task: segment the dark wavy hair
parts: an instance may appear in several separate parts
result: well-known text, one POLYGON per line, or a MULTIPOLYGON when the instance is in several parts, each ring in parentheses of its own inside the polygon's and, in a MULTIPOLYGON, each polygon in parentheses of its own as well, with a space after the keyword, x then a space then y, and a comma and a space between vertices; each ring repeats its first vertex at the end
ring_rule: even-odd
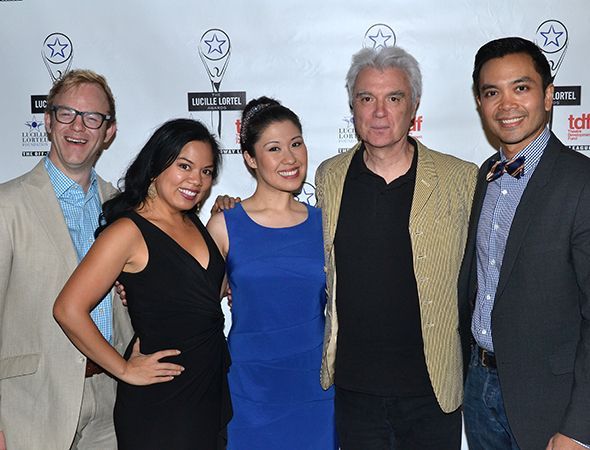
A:
POLYGON ((472 75, 473 83, 473 88, 476 96, 479 97, 479 86, 481 69, 485 63, 492 59, 499 58, 509 55, 521 53, 529 55, 532 59, 536 71, 540 76, 542 80, 542 86, 544 91, 553 81, 549 64, 546 58, 538 46, 533 42, 520 37, 507 37, 490 41, 482 46, 478 51, 475 57, 474 68, 472 75))
POLYGON ((255 157, 255 151, 254 146, 266 128, 271 124, 276 122, 291 121, 302 133, 302 127, 299 117, 290 109, 282 105, 275 99, 264 96, 249 101, 244 110, 242 116, 240 132, 241 153, 247 152, 250 156, 255 157))
MULTIPOLYGON (((208 143, 211 147, 213 158, 213 181, 217 178, 221 164, 221 157, 218 142, 202 123, 189 119, 175 119, 165 123, 157 129, 144 146, 129 167, 125 175, 119 182, 120 193, 103 204, 96 235, 127 212, 134 210, 142 205, 147 196, 148 189, 153 179, 157 177, 175 161, 185 145, 193 141, 208 143)), ((187 212, 194 212, 196 207, 187 212)))

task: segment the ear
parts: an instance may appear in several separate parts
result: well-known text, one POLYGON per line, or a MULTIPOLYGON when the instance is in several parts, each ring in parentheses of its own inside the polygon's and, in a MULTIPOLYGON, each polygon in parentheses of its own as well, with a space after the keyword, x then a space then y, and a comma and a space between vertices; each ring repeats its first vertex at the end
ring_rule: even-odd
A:
POLYGON ((476 92, 475 94, 475 98, 478 108, 481 108, 481 98, 479 92, 476 92))
POLYGON ((46 111, 44 114, 45 128, 45 129, 47 133, 51 133, 52 121, 52 116, 51 112, 46 111))
POLYGON ((419 108, 421 98, 417 98, 415 104, 413 114, 414 118, 416 116, 418 108, 419 108))
POLYGON ((110 142, 113 138, 115 134, 117 129, 116 122, 108 122, 105 135, 105 143, 110 143, 110 142))
POLYGON ((244 159, 247 166, 252 169, 257 169, 257 166, 256 159, 251 156, 247 151, 244 151, 243 156, 244 159))
POLYGON ((545 90, 544 105, 545 111, 547 112, 551 111, 553 105, 554 87, 554 83, 550 83, 545 90))

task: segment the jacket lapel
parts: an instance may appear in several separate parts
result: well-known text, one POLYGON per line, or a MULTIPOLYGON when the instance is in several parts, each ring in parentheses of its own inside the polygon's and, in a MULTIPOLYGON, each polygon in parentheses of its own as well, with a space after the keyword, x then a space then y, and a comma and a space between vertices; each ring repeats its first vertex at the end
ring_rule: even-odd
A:
POLYGON ((333 187, 333 189, 326 190, 325 195, 324 203, 331 206, 324 208, 326 219, 325 225, 327 232, 325 246, 328 254, 331 253, 335 236, 345 179, 352 159, 355 153, 359 150, 361 145, 359 143, 348 152, 340 159, 335 160, 333 165, 328 168, 325 175, 326 179, 323 185, 333 187))
POLYGON ((432 159, 427 148, 416 140, 417 146, 418 157, 416 173, 416 179, 410 214, 410 219, 409 224, 411 229, 415 221, 422 211, 432 194, 438 183, 438 176, 432 159))
POLYGON ((483 204, 487 190, 488 183, 486 177, 490 165, 499 160, 499 154, 496 154, 484 162, 479 170, 470 217, 466 247, 464 258, 465 262, 465 268, 468 272, 468 296, 472 303, 475 299, 477 288, 477 271, 476 254, 477 232, 480 217, 483 204))
POLYGON ((44 161, 41 160, 30 173, 30 177, 23 181, 23 188, 34 211, 38 218, 40 226, 44 229, 49 241, 55 247, 56 255, 59 255, 63 260, 66 271, 72 272, 75 268, 78 262, 76 252, 71 239, 61 208, 57 199, 52 185, 44 165, 44 161))
POLYGON ((556 138, 552 135, 544 152, 523 194, 516 210, 507 241, 498 284, 496 292, 496 299, 500 298, 512 271, 515 261, 526 235, 528 228, 536 210, 537 210, 543 201, 544 196, 544 190, 550 178, 559 154, 559 149, 555 140, 556 138))
POLYGON ((103 203, 108 200, 115 196, 119 191, 110 183, 102 179, 101 177, 97 176, 99 194, 101 203, 103 203))

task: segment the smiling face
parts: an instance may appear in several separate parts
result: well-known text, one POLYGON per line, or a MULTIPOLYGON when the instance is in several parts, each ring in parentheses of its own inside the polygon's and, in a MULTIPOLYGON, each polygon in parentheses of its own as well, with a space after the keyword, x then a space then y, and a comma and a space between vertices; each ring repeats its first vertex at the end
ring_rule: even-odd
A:
POLYGON ((376 149, 393 149, 400 144, 405 144, 416 110, 418 102, 412 102, 412 95, 410 83, 407 75, 403 70, 396 68, 389 68, 382 70, 369 67, 360 71, 354 84, 353 95, 353 113, 356 132, 369 150, 376 149))
POLYGON ((255 171, 258 188, 265 188, 292 193, 299 190, 306 176, 307 166, 307 150, 300 129, 290 120, 269 123, 254 146, 256 156, 254 158, 246 152, 244 156, 247 165, 255 171))
POLYGON ((548 113, 551 109, 554 88, 551 83, 544 91, 541 77, 536 70, 532 58, 526 53, 515 53, 487 61, 481 68, 477 100, 485 125, 501 142, 506 157, 510 158, 522 150, 536 138, 543 130, 548 120, 548 113))
POLYGON ((173 211, 188 211, 203 201, 209 193, 213 181, 214 161, 212 149, 210 143, 199 141, 191 141, 182 148, 176 160, 159 175, 154 182, 158 196, 153 200, 173 211))
MULTIPOLYGON (((115 133, 116 127, 114 123, 105 121, 99 129, 88 129, 84 124, 81 116, 77 116, 71 124, 63 124, 55 120, 55 114, 48 111, 45 115, 46 130, 50 133, 51 143, 49 158, 64 174, 78 182, 88 177, 92 167, 115 133)), ((83 112, 98 112, 105 115, 109 115, 109 104, 106 94, 98 84, 92 83, 83 83, 59 93, 54 97, 54 104, 68 107, 83 112)))

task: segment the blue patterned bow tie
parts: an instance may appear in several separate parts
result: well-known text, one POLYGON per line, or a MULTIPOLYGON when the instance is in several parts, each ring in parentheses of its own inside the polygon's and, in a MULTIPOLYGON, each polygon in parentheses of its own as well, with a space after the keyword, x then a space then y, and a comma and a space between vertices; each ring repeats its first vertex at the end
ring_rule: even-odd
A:
POLYGON ((524 156, 517 157, 519 158, 503 161, 496 161, 491 167, 486 177, 487 182, 491 182, 501 177, 505 173, 507 173, 518 180, 522 176, 524 172, 524 168, 525 158, 524 156))

